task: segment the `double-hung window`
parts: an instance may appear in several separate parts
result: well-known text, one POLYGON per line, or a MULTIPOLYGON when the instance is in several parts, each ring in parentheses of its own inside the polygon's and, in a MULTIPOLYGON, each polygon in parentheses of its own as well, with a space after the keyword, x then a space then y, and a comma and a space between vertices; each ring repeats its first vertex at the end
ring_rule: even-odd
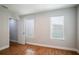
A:
POLYGON ((64 38, 64 16, 57 16, 53 17, 50 17, 50 38, 53 39, 58 39, 63 40, 64 38))

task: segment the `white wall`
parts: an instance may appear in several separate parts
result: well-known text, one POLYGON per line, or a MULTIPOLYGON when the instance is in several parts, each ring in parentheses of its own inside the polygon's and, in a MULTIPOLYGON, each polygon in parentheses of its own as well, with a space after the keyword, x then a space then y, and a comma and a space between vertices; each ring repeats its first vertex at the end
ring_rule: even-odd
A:
MULTIPOLYGON (((16 24, 17 30, 16 28, 17 34, 16 32, 17 37, 17 42, 18 40, 18 34, 17 36, 18 32, 18 24, 19 16, 18 15, 11 12, 11 11, 0 6, 0 50, 4 49, 9 47, 10 38, 8 37, 10 37, 9 24, 9 18, 14 18, 14 21, 15 19, 17 23, 16 24)), ((14 33, 15 33, 15 31, 13 31, 14 33)), ((14 37, 14 36, 13 35, 13 37, 14 37)), ((14 35, 15 35, 15 34, 14 34, 14 35)))
POLYGON ((27 42, 41 44, 47 45, 60 47, 71 48, 76 48, 76 39, 77 41, 76 36, 76 8, 67 8, 65 9, 61 9, 47 12, 39 13, 26 16, 21 16, 21 20, 26 20, 24 19, 33 17, 35 20, 35 25, 34 23, 35 27, 34 29, 36 30, 34 30, 35 34, 34 32, 34 38, 30 39, 26 39, 26 44, 27 42), (65 19, 64 24, 65 28, 64 29, 64 34, 65 38, 64 36, 65 39, 64 40, 60 40, 50 39, 50 18, 49 17, 53 16, 51 17, 56 16, 64 16, 64 21, 65 19))
POLYGON ((77 48, 79 51, 79 5, 77 8, 77 32, 78 30, 77 35, 77 48))
POLYGON ((10 14, 8 11, 9 10, 3 9, 5 8, 0 7, 0 50, 5 48, 9 47, 9 23, 8 22, 10 21, 8 21, 10 14))

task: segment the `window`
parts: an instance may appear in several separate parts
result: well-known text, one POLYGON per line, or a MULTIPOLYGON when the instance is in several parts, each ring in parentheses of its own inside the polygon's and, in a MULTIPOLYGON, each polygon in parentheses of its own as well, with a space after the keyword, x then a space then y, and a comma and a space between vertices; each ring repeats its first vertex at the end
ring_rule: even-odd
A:
POLYGON ((59 16, 55 17, 50 17, 50 35, 51 39, 58 39, 63 40, 64 38, 64 16, 59 16))

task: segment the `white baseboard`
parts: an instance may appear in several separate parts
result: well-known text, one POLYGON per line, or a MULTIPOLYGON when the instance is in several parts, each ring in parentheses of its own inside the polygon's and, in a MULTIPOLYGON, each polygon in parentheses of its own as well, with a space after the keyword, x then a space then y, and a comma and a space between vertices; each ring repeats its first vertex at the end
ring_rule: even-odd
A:
POLYGON ((69 48, 65 47, 53 46, 49 45, 41 44, 36 43, 26 42, 26 44, 30 44, 35 45, 47 47, 60 49, 69 50, 79 52, 79 50, 78 50, 74 48, 69 48))
POLYGON ((76 48, 76 52, 79 53, 79 50, 77 49, 76 48))
POLYGON ((10 45, 5 45, 7 46, 0 47, 0 50, 2 50, 10 47, 8 46, 10 45))
POLYGON ((18 42, 15 40, 9 40, 12 42, 18 42))

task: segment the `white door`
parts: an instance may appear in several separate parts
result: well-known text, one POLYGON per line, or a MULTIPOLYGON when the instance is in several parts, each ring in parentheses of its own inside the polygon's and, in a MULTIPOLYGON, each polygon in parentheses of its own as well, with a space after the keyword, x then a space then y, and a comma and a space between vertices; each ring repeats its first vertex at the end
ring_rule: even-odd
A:
POLYGON ((25 23, 25 37, 26 41, 25 39, 26 43, 28 40, 29 42, 31 38, 32 39, 34 36, 34 19, 28 19, 24 21, 25 23))
POLYGON ((19 20, 18 23, 18 43, 23 44, 25 44, 25 26, 24 28, 25 24, 24 26, 24 20, 19 20))

